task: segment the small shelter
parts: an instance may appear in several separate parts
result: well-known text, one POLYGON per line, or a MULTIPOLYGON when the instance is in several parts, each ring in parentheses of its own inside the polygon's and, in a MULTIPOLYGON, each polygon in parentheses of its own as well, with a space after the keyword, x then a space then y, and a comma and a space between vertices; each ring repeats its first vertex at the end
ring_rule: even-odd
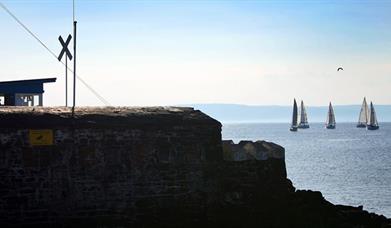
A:
POLYGON ((43 97, 44 89, 43 84, 48 83, 55 82, 57 78, 44 78, 42 79, 34 79, 26 80, 8 81, 0 82, 0 105, 13 106, 43 106, 43 97))

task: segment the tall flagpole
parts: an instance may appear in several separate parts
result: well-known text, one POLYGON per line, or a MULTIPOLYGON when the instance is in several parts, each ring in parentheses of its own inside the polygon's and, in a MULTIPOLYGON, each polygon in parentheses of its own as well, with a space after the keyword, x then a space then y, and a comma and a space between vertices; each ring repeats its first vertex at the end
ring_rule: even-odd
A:
POLYGON ((66 54, 65 59, 65 107, 68 107, 68 83, 67 74, 68 70, 67 61, 68 57, 66 54))
POLYGON ((73 30, 74 36, 74 62, 73 79, 73 101, 72 114, 74 117, 74 111, 76 103, 76 29, 77 21, 74 21, 73 24, 74 32, 73 30))
POLYGON ((73 45, 74 51, 74 62, 73 79, 73 103, 72 112, 72 116, 74 116, 75 107, 76 103, 76 38, 76 28, 77 22, 75 19, 75 4, 74 0, 73 1, 73 33, 74 41, 73 45))
POLYGON ((75 0, 73 0, 73 18, 72 16, 74 22, 75 20, 75 0))

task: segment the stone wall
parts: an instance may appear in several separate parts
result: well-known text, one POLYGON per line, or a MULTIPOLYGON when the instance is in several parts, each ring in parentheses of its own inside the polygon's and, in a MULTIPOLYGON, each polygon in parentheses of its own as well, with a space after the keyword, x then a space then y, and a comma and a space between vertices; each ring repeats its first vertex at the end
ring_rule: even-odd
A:
POLYGON ((270 191, 275 193, 275 197, 293 192, 293 188, 286 176, 283 148, 266 142, 246 143, 246 148, 255 147, 249 150, 260 155, 260 159, 239 159, 242 161, 224 161, 221 139, 221 123, 192 108, 78 108, 73 119, 69 108, 51 108, 1 107, 0 112, 0 225, 51 225, 56 224, 64 226, 86 225, 91 226, 120 226, 127 225, 150 226, 196 226, 204 224, 221 224, 237 217, 225 218, 231 214, 237 215, 249 210, 255 198, 270 198, 270 191))

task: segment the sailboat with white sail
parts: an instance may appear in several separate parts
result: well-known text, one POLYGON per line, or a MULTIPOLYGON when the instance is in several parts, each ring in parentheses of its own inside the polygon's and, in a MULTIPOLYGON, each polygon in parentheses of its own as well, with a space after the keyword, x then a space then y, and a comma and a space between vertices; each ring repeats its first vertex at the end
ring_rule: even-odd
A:
POLYGON ((299 116, 299 121, 298 128, 302 129, 306 129, 309 128, 308 120, 306 111, 303 101, 301 101, 299 116))
POLYGON ((369 111, 368 106, 366 100, 366 98, 364 97, 360 112, 359 119, 357 124, 357 128, 363 128, 367 127, 367 123, 369 122, 369 111))
POLYGON ((333 109, 331 102, 329 104, 329 108, 326 121, 325 128, 330 129, 335 129, 336 125, 335 117, 333 109))
POLYGON ((290 131, 297 131, 298 127, 297 120, 298 122, 298 110, 296 101, 294 98, 293 110, 292 119, 291 128, 290 126, 290 131))
POLYGON ((375 110, 372 102, 370 103, 369 120, 366 127, 367 127, 367 130, 375 130, 379 129, 379 127, 377 119, 375 110))

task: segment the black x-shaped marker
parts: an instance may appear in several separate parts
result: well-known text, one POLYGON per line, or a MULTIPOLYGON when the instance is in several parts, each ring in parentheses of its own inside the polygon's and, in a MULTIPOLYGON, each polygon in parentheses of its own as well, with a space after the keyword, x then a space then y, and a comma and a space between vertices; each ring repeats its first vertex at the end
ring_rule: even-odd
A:
POLYGON ((70 36, 69 34, 65 43, 63 39, 60 35, 59 37, 60 38, 58 38, 63 48, 60 53, 58 57, 58 60, 61 61, 63 55, 66 51, 66 55, 71 61, 72 59, 72 55, 69 50, 68 47, 67 47, 70 42, 70 41, 72 38, 71 34, 70 36))

